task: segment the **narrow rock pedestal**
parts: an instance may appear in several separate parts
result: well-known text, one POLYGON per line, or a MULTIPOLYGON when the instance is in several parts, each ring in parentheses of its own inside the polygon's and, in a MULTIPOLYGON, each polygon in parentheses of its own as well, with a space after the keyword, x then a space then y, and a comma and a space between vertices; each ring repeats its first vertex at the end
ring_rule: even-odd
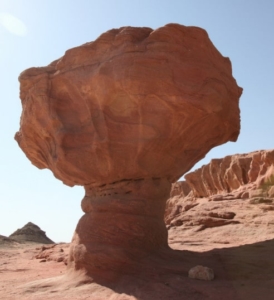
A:
POLYGON ((78 270, 84 270, 86 274, 98 282, 111 281, 121 273, 132 273, 138 265, 138 261, 155 252, 164 248, 168 248, 167 239, 167 232, 163 217, 165 208, 165 202, 169 196, 171 185, 168 179, 152 178, 148 179, 125 180, 97 187, 85 186, 86 195, 82 201, 82 208, 85 213, 78 223, 71 245, 68 268, 78 270))

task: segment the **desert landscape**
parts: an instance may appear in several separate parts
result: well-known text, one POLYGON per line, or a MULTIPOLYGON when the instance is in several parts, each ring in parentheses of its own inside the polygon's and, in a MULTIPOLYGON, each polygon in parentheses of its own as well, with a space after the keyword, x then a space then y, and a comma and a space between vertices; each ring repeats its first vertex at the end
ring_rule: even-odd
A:
POLYGON ((44 67, 32 67, 22 72, 19 77, 22 109, 20 127, 15 136, 18 145, 33 165, 40 169, 48 169, 67 186, 83 186, 85 193, 81 203, 83 214, 77 225, 70 244, 53 242, 39 226, 31 222, 7 236, 0 236, 0 299, 109 299, 114 300, 201 299, 273 299, 274 281, 273 276, 274 264, 270 257, 274 247, 274 150, 262 150, 216 159, 192 172, 187 172, 213 148, 228 142, 236 142, 241 129, 239 103, 243 90, 233 78, 231 61, 218 51, 202 28, 171 23, 153 30, 147 27, 122 27, 106 31, 95 40, 66 51, 63 56, 44 67), (185 174, 185 181, 177 181, 185 174))
POLYGON ((143 264, 143 271, 136 276, 128 275, 118 279, 115 287, 90 283, 69 287, 60 285, 47 284, 47 279, 60 277, 67 272, 67 264, 70 244, 61 243, 57 244, 51 243, 42 230, 38 230, 36 225, 30 223, 9 237, 0 236, 0 299, 9 299, 132 299, 148 300, 153 299, 222 299, 226 300, 235 299, 273 299, 274 287, 273 275, 274 265, 272 257, 274 249, 274 189, 273 174, 274 150, 262 151, 247 154, 230 156, 218 161, 220 177, 214 172, 214 178, 210 176, 212 168, 217 166, 215 162, 191 173, 186 178, 191 181, 192 185, 185 181, 179 181, 173 185, 165 210, 165 220, 168 231, 168 244, 174 251, 172 255, 176 258, 177 266, 168 264, 169 257, 162 253, 162 257, 147 257, 143 264), (214 279, 210 281, 188 278, 189 269, 197 265, 207 266, 214 271, 214 279), (145 261, 155 264, 156 274, 146 269, 145 261), (161 258, 166 258, 167 265, 164 264, 161 258), (195 185, 194 177, 200 184, 195 185), (41 239, 45 239, 41 244, 41 239))

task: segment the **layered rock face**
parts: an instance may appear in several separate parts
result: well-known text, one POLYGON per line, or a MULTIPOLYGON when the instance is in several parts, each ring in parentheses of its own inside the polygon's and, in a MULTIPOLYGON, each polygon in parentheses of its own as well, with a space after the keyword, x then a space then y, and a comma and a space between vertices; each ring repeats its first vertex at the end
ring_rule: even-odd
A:
POLYGON ((217 247, 234 246, 273 239, 274 235, 274 150, 262 150, 251 153, 231 155, 221 159, 214 159, 208 164, 197 170, 186 175, 186 181, 181 181, 173 184, 170 196, 167 202, 165 212, 165 221, 169 230, 169 246, 174 247, 183 243, 186 248, 191 250, 203 240, 208 244, 203 246, 205 252, 210 243, 217 247))
POLYGON ((23 109, 19 131, 15 137, 20 147, 35 166, 50 169, 56 177, 68 185, 83 185, 87 194, 81 203, 84 213, 76 229, 71 248, 69 263, 71 269, 83 269, 94 278, 110 276, 110 272, 123 272, 128 265, 147 254, 167 246, 167 235, 163 219, 165 202, 168 197, 171 185, 186 172, 213 147, 229 141, 236 141, 240 128, 239 108, 238 104, 242 89, 238 87, 232 73, 230 61, 218 52, 203 29, 172 24, 157 29, 125 27, 108 31, 93 42, 68 50, 63 57, 46 67, 29 69, 20 74, 20 93, 23 109))
MULTIPOLYGON (((185 175, 186 182, 182 185, 190 187, 194 197, 208 197, 216 194, 229 193, 238 189, 248 184, 255 183, 257 188, 263 187, 265 184, 266 188, 268 184, 272 180, 274 185, 274 150, 260 150, 262 151, 257 151, 246 154, 238 154, 225 157, 221 159, 214 159, 208 164, 203 166, 195 171, 185 175)), ((176 183, 180 186, 182 184, 176 183)))

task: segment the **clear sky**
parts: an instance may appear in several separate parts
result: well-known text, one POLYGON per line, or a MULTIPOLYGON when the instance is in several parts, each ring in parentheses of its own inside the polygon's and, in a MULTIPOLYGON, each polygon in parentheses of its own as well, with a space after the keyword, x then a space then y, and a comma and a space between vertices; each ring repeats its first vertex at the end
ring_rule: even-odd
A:
POLYGON ((70 241, 78 220, 83 213, 80 208, 80 202, 84 194, 83 187, 70 188, 64 185, 47 170, 39 170, 30 163, 18 146, 13 137, 19 126, 21 107, 19 92, 18 76, 24 69, 35 66, 44 66, 63 55, 66 50, 95 39, 106 30, 123 26, 143 26, 155 29, 168 23, 179 23, 185 25, 198 26, 206 29, 213 43, 224 56, 230 57, 233 68, 233 75, 244 90, 240 103, 241 111, 241 133, 237 142, 223 145, 212 150, 195 168, 207 163, 213 158, 239 153, 244 153, 256 150, 274 148, 274 0, 154 0, 76 0, 0 0, 0 39, 1 97, 0 124, 1 132, 0 179, 0 234, 7 235, 31 221, 45 230, 49 238, 57 242, 70 241))

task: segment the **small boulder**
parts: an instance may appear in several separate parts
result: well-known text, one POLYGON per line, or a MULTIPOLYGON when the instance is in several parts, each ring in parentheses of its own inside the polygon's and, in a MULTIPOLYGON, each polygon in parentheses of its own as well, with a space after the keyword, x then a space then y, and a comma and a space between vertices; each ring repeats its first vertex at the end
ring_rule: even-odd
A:
POLYGON ((212 269, 210 268, 199 265, 197 265, 189 270, 188 277, 194 279, 204 280, 208 280, 209 281, 214 279, 214 273, 212 269))

